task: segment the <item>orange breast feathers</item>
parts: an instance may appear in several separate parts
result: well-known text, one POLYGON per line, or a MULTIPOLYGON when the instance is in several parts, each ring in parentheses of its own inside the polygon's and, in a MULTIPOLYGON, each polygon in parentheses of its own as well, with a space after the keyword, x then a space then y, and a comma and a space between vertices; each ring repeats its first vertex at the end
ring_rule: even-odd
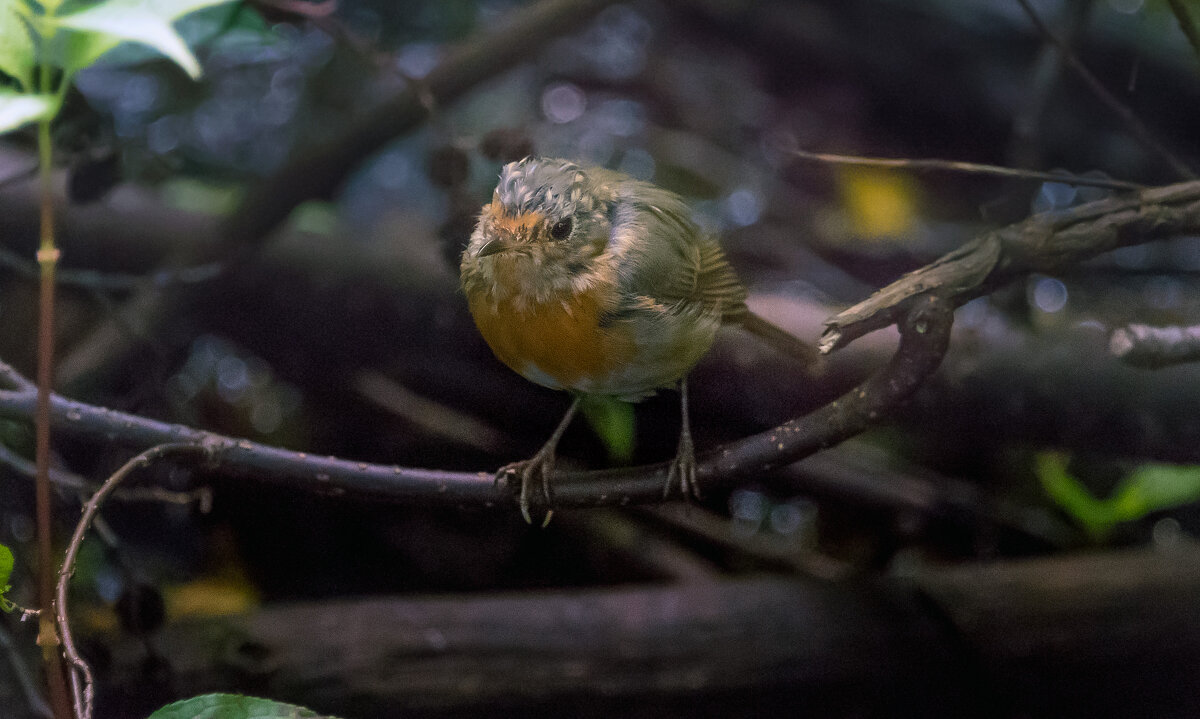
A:
POLYGON ((600 327, 600 319, 607 307, 601 298, 612 293, 612 287, 601 284, 585 292, 570 294, 541 303, 513 303, 510 299, 495 301, 482 292, 468 297, 469 307, 480 332, 498 359, 530 381, 555 389, 567 389, 587 392, 605 386, 606 380, 635 360, 636 348, 632 334, 625 325, 600 327))

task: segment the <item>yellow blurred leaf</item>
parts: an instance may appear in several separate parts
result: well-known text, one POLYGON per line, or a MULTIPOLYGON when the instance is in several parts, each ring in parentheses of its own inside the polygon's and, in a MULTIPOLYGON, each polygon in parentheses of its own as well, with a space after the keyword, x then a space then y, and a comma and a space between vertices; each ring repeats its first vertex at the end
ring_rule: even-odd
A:
POLYGON ((253 585, 236 577, 209 577, 167 588, 163 593, 168 617, 175 618, 185 617, 230 615, 248 611, 257 605, 259 601, 258 593, 253 585))
POLYGON ((858 235, 873 238, 893 238, 909 234, 916 224, 917 186, 909 177, 902 173, 872 168, 854 167, 837 167, 836 171, 838 187, 854 233, 858 235))

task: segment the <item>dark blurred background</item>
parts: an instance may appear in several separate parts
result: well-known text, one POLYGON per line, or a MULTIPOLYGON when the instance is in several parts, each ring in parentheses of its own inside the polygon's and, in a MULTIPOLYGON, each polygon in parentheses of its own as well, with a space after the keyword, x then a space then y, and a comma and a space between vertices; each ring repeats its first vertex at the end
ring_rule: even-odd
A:
MULTIPOLYGON (((307 452, 399 465, 487 471, 535 452, 557 422, 569 398, 530 384, 496 362, 474 329, 457 285, 458 256, 503 163, 534 153, 615 168, 682 193, 725 246, 761 313, 813 343, 826 317, 987 229, 1103 197, 1111 191, 1046 182, 829 166, 797 159, 796 150, 890 157, 940 158, 1105 176, 1153 185, 1180 179, 1086 88, 1015 0, 749 2, 700 0, 566 3, 560 25, 534 37, 512 34, 515 19, 535 4, 504 0, 263 2, 206 9, 179 24, 206 69, 196 84, 167 61, 127 48, 81 74, 56 133, 62 192, 58 391, 78 400, 307 452), (255 210, 238 202, 294 184, 335 188, 299 203, 268 236, 232 245, 222 223, 255 210), (487 35, 516 49, 442 103, 431 72, 487 35), (279 171, 362 138, 369 158, 331 180, 279 171), (428 117, 396 133, 377 111, 415 87, 428 117)), ((557 513, 548 529, 527 528, 513 508, 431 508, 306 493, 192 469, 153 469, 142 483, 211 495, 211 501, 112 501, 76 575, 78 625, 101 679, 98 716, 142 716, 172 697, 218 687, 272 695, 350 717, 527 713, 749 716, 812 702, 820 715, 1195 715, 1178 701, 1195 687, 1194 664, 1168 657, 1171 611, 1135 655, 1193 678, 1152 686, 1131 675, 1114 704, 1112 678, 1088 660, 1057 667, 991 663, 943 605, 949 595, 907 584, 927 568, 1074 557, 1085 551, 1188 546, 1200 523, 1186 479, 1178 501, 1087 527, 1107 510, 1055 501, 1035 460, 1048 450, 1069 452, 1071 473, 1099 502, 1144 463, 1200 461, 1199 376, 1187 366, 1153 372, 1125 367, 1106 355, 1107 332, 1126 323, 1195 324, 1200 238, 1190 237, 1113 252, 1056 277, 1036 276, 961 308, 947 361, 916 399, 863 438, 735 490, 709 492, 696 507, 557 513), (929 642, 931 674, 892 672, 877 696, 868 671, 798 685, 778 676, 730 684, 621 685, 600 702, 590 690, 519 690, 402 700, 394 687, 356 694, 250 672, 219 673, 172 626, 265 612, 300 601, 313 608, 362 597, 471 598, 733 581, 769 576, 825 583, 862 600, 929 642)), ((1200 63, 1165 1, 1043 0, 1033 7, 1091 70, 1185 164, 1199 160, 1200 63)), ((835 356, 817 379, 733 330, 692 374, 690 406, 699 450, 763 430, 830 401, 885 362, 895 345, 892 330, 869 335, 835 356)), ((32 133, 0 142, 0 358, 30 375, 34 366, 36 206, 32 133)), ((32 605, 32 483, 11 456, 0 471, 0 540, 18 553, 13 597, 32 605)), ((662 461, 675 450, 678 395, 665 393, 636 407, 631 463, 662 461)), ((57 466, 96 484, 134 453, 128 445, 63 435, 56 445, 57 466)), ((21 688, 23 656, 33 657, 31 627, 7 622, 12 661, 0 663, 0 702, 13 718, 39 716, 21 688)), ((611 462, 605 442, 578 420, 559 446, 563 466, 602 467, 611 462)), ((12 453, 31 457, 31 429, 6 420, 0 438, 12 453)), ((63 535, 74 525, 80 493, 64 489, 59 504, 63 535)), ((1167 583, 1181 612, 1196 586, 1167 583)), ((1124 598, 1143 594, 1133 571, 1124 598)), ((1108 635, 1096 616, 1096 647, 1108 635)))

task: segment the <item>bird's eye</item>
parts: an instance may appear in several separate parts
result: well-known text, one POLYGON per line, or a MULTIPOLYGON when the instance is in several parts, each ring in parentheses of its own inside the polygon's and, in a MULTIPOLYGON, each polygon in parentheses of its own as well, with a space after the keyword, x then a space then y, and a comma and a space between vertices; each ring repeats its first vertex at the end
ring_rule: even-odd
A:
POLYGON ((564 240, 569 236, 572 230, 572 222, 571 218, 566 218, 559 221, 551 227, 550 232, 551 237, 556 240, 564 240))

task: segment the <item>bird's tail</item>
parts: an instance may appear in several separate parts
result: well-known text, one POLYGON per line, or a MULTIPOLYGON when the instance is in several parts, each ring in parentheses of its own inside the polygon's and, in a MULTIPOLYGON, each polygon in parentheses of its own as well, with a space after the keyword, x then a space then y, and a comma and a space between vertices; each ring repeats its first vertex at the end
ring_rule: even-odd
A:
POLYGON ((751 311, 747 311, 741 319, 741 326, 746 330, 782 354, 793 358, 800 362, 810 371, 818 371, 824 362, 824 358, 820 355, 815 347, 806 343, 794 335, 772 323, 759 315, 751 311))

